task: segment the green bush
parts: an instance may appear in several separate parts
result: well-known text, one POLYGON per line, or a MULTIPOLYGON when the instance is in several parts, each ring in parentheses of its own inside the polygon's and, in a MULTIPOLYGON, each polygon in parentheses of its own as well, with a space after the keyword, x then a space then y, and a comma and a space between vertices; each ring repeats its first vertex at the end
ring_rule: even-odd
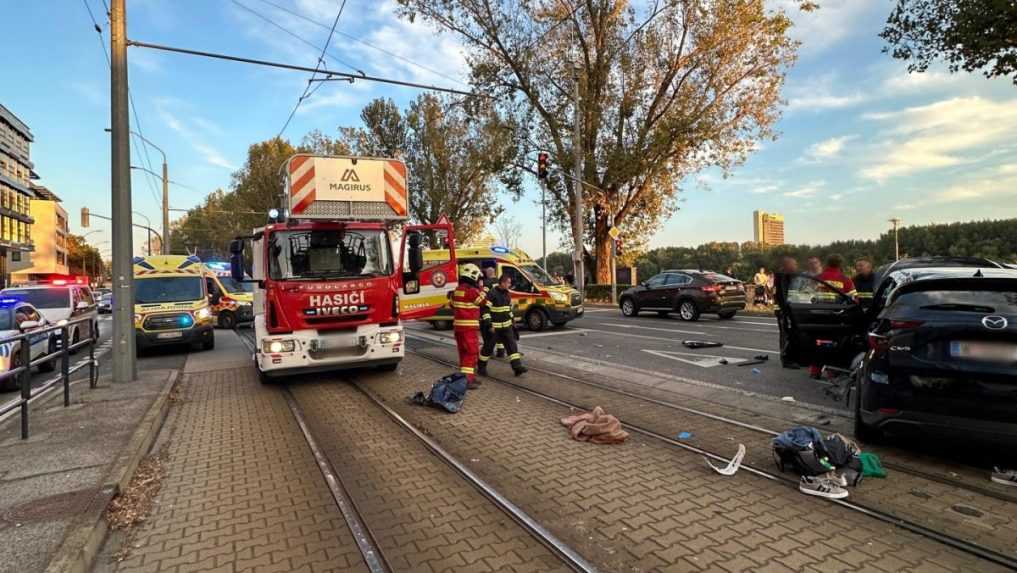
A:
MULTIPOLYGON (((585 286, 585 293, 584 300, 592 302, 611 302, 611 285, 607 284, 589 284, 585 286)), ((616 291, 619 295, 628 288, 631 288, 632 285, 616 285, 616 291)))

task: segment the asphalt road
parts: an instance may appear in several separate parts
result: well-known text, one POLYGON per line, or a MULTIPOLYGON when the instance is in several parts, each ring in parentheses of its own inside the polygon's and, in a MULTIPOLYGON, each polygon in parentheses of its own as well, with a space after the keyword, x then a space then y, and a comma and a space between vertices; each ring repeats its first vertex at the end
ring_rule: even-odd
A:
MULTIPOLYGON (((685 322, 675 316, 661 317, 654 313, 645 313, 633 318, 624 317, 617 308, 590 307, 583 318, 570 322, 565 328, 548 330, 540 333, 522 332, 520 344, 524 352, 527 347, 554 352, 581 360, 594 359, 655 372, 728 387, 735 391, 748 391, 780 398, 791 396, 797 401, 815 404, 830 408, 844 409, 843 404, 836 403, 823 392, 829 383, 810 379, 806 370, 788 370, 780 367, 778 347, 779 335, 775 317, 739 315, 730 320, 720 320, 712 315, 705 315, 695 322, 685 322), (699 340, 723 343, 723 347, 693 350, 682 345, 683 340, 699 340), (770 358, 761 364, 738 365, 765 354, 770 358)), ((410 326, 434 334, 451 336, 451 332, 437 332, 420 323, 410 326)))

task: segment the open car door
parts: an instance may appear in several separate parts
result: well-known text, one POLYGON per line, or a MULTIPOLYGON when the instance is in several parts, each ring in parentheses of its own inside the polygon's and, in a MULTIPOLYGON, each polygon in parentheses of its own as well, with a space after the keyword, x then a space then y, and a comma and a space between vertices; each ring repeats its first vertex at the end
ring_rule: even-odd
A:
POLYGON ((454 241, 454 232, 451 223, 444 221, 430 225, 411 225, 404 228, 400 260, 402 279, 400 289, 400 320, 415 320, 430 317, 448 303, 448 294, 458 286, 458 272, 454 241))
POLYGON ((782 360, 796 362, 803 365, 820 364, 840 365, 848 363, 864 346, 864 337, 867 315, 862 306, 855 300, 828 283, 806 275, 778 275, 777 303, 780 307, 780 331, 782 360))

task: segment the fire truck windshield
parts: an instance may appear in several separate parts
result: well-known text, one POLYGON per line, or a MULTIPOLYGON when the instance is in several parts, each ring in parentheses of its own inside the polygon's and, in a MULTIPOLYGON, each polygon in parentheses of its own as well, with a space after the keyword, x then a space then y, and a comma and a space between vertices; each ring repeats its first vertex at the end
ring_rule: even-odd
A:
POLYGON ((268 251, 270 277, 274 280, 292 280, 337 279, 370 276, 387 276, 393 272, 389 238, 383 230, 363 230, 349 231, 327 230, 305 230, 301 231, 282 231, 273 233, 269 240, 268 251))

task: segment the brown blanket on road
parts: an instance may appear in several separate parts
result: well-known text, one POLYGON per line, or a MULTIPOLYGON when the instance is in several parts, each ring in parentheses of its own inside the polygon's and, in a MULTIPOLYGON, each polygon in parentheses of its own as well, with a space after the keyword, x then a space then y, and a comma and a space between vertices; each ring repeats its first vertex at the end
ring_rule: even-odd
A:
POLYGON ((600 444, 614 444, 624 442, 628 436, 627 432, 622 429, 620 421, 614 416, 606 414, 601 407, 597 406, 592 412, 578 414, 561 419, 561 423, 569 429, 570 436, 574 439, 580 441, 587 441, 600 444))

